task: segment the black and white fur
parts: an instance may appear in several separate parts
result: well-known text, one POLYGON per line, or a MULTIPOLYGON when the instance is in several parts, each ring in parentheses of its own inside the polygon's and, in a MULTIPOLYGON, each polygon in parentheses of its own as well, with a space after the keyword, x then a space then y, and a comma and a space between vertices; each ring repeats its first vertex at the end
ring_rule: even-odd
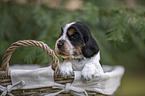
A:
POLYGON ((72 75, 73 71, 82 71, 82 78, 87 81, 92 79, 96 73, 97 74, 103 73, 103 70, 99 61, 100 61, 100 53, 99 48, 96 42, 93 38, 89 30, 89 29, 86 24, 79 22, 73 22, 68 24, 66 24, 63 28, 62 26, 61 31, 59 37, 60 37, 56 42, 55 50, 57 54, 63 58, 64 58, 64 62, 61 64, 60 65, 60 74, 65 77, 70 76, 72 75))

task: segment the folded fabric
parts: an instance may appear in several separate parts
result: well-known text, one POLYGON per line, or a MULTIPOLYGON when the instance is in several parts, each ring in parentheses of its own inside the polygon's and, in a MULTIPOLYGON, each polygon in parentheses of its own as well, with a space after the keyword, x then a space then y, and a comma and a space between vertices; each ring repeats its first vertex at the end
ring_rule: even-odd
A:
POLYGON ((15 83, 23 80, 25 82, 25 86, 24 86, 20 89, 27 89, 38 88, 45 87, 49 87, 54 85, 53 73, 54 73, 52 69, 50 68, 52 67, 43 67, 45 68, 40 68, 33 70, 21 70, 23 69, 19 70, 18 69, 14 70, 16 69, 12 70, 11 68, 11 76, 12 84, 16 84, 15 83))
POLYGON ((53 78, 54 72, 51 68, 51 66, 49 67, 41 68, 33 70, 11 70, 11 76, 12 84, 22 81, 26 83, 22 86, 15 89, 29 89, 45 87, 50 87, 57 88, 61 89, 61 91, 54 93, 50 93, 46 94, 46 96, 50 96, 57 95, 62 92, 69 92, 74 95, 87 95, 87 92, 85 91, 93 91, 99 93, 101 93, 107 95, 112 95, 117 89, 120 84, 121 80, 122 75, 123 77, 124 71, 124 67, 120 66, 103 66, 105 73, 99 74, 95 74, 95 79, 94 77, 91 81, 87 82, 82 81, 81 76, 81 71, 74 71, 74 76, 75 74, 74 80, 72 84, 69 83, 65 84, 66 85, 56 83, 53 78))

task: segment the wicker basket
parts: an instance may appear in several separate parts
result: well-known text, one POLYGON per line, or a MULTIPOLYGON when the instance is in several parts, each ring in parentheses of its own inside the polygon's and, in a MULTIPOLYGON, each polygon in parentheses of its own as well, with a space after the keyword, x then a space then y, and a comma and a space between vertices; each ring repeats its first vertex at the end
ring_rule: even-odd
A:
MULTIPOLYGON (((2 68, 1 66, 0 73, 0 85, 4 87, 8 86, 6 85, 10 85, 12 84, 10 75, 9 74, 9 61, 13 52, 14 52, 14 50, 22 46, 23 46, 32 47, 30 46, 38 47, 42 49, 51 57, 52 61, 52 69, 56 71, 55 72, 54 78, 55 82, 62 84, 71 83, 73 82, 74 78, 74 76, 68 78, 64 78, 58 75, 57 76, 59 64, 59 60, 52 49, 44 43, 40 41, 30 40, 24 40, 22 41, 18 41, 12 44, 6 51, 4 56, 3 57, 2 68)), ((14 90, 10 92, 12 93, 7 95, 11 95, 18 96, 24 95, 22 96, 37 96, 41 95, 45 93, 51 92, 52 93, 60 91, 60 89, 56 88, 49 87, 45 88, 47 87, 43 88, 28 89, 24 89, 14 90)), ((103 95, 95 93, 96 92, 87 92, 88 95, 95 96, 95 95, 99 96, 103 96, 103 95)), ((68 93, 65 93, 63 92, 59 95, 66 95, 68 96, 72 94, 68 93)), ((3 92, 0 92, 0 96, 2 93, 3 92)))

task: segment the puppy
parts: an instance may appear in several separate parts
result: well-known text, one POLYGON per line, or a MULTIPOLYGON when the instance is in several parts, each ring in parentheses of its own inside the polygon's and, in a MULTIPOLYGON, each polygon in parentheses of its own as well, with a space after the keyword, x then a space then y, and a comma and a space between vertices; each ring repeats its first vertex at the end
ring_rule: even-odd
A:
POLYGON ((67 24, 63 27, 62 26, 59 35, 59 39, 56 41, 55 50, 58 56, 62 56, 60 57, 64 58, 64 62, 61 64, 60 65, 60 74, 64 77, 71 76, 73 73, 73 71, 81 71, 82 73, 82 78, 87 81, 91 80, 94 76, 96 74, 104 73, 103 72, 103 70, 99 61, 100 61, 100 53, 99 48, 96 42, 93 38, 89 30, 89 29, 86 24, 79 22, 74 22, 67 24))

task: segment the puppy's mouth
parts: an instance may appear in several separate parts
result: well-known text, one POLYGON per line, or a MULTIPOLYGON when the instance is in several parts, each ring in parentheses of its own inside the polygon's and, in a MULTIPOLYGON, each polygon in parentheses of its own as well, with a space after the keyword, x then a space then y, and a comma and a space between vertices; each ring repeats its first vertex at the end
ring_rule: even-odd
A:
POLYGON ((61 56, 69 56, 69 54, 68 53, 61 50, 57 51, 57 54, 61 56))
POLYGON ((65 59, 84 59, 84 56, 80 54, 76 54, 78 53, 74 51, 73 54, 70 54, 66 52, 64 52, 60 50, 59 53, 57 50, 57 55, 60 56, 65 59))

